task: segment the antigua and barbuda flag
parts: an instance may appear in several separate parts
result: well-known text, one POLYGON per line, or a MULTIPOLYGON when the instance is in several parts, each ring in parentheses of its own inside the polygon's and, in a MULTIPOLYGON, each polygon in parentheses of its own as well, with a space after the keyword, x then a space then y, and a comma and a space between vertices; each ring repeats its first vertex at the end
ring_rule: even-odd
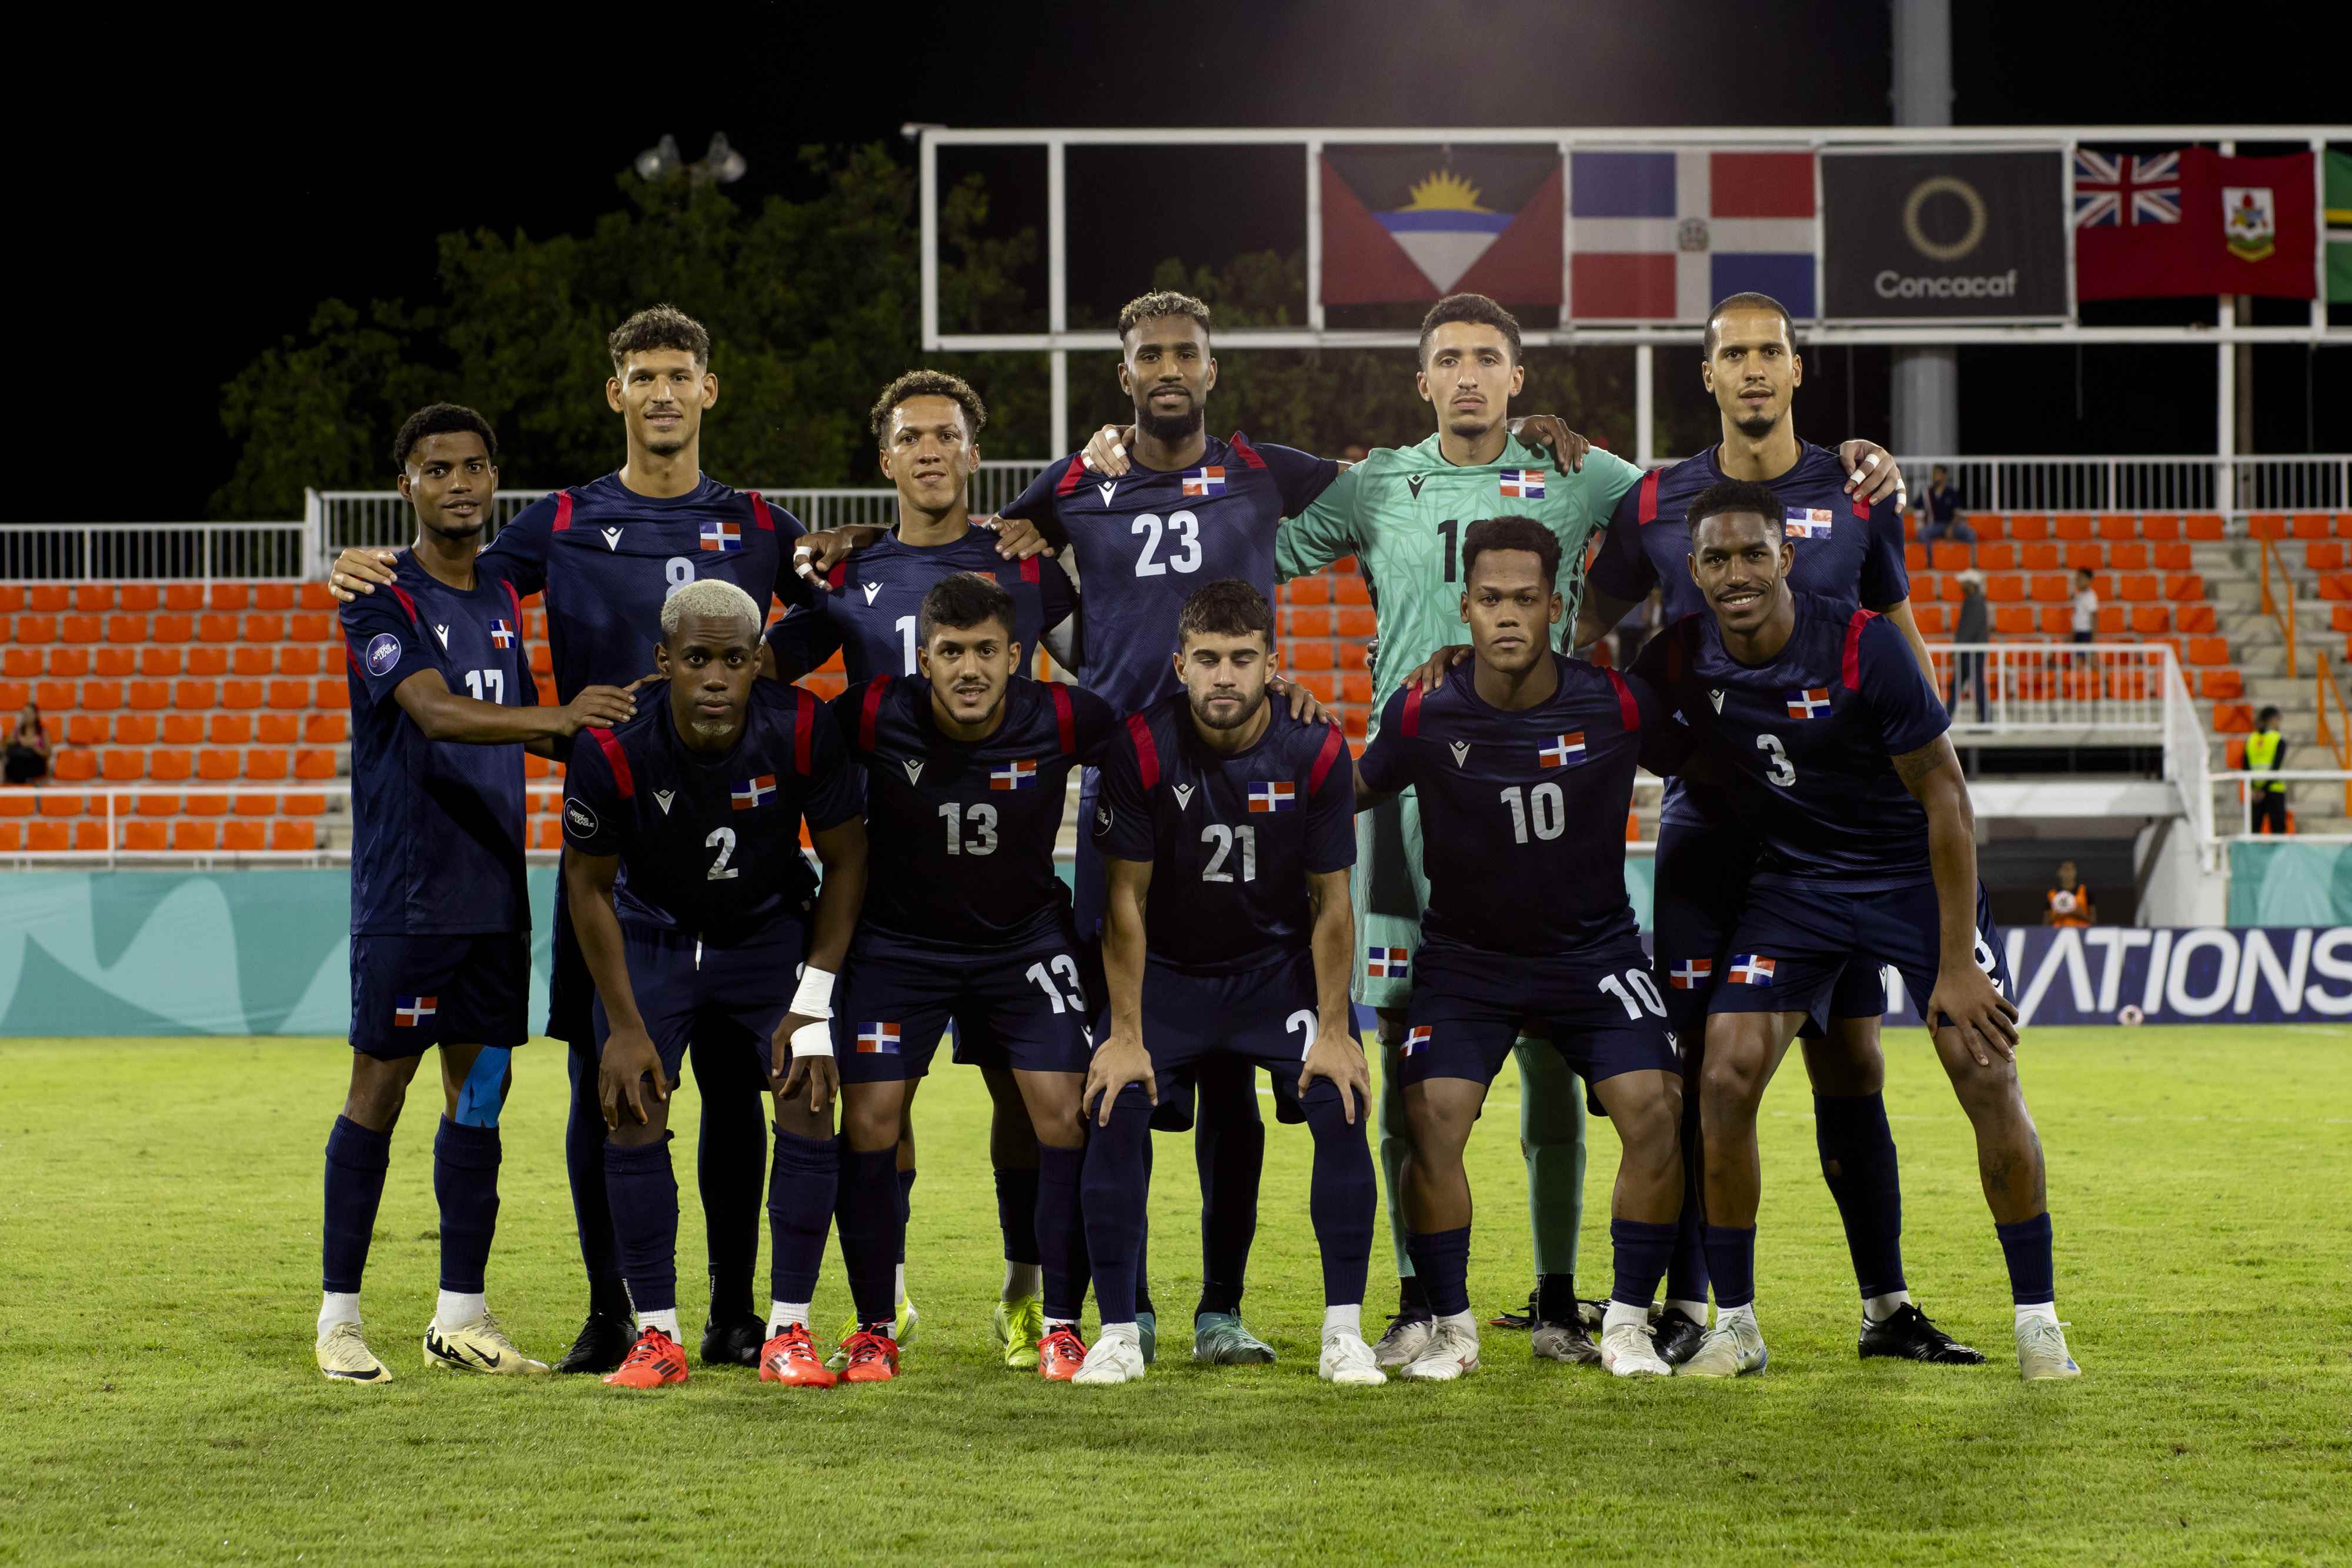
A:
POLYGON ((1519 499, 1542 499, 1545 495, 1544 474, 1541 469, 1505 469, 1498 476, 1500 494, 1504 498, 1519 499))
POLYGON ((1814 155, 1811 151, 1747 152, 1685 148, 1672 151, 1578 151, 1570 158, 1571 317, 1578 319, 1703 321, 1716 301, 1734 293, 1757 290, 1779 299, 1798 320, 1816 318, 1815 262, 1819 241, 1814 155))
POLYGON ((1792 720, 1807 720, 1830 709, 1831 700, 1829 688, 1807 688, 1787 694, 1786 700, 1786 716, 1792 720))
POLYGON ((742 549, 740 526, 733 521, 712 518, 702 523, 699 537, 699 549, 704 551, 730 552, 742 549))
POLYGON ((1182 473, 1181 479, 1181 495, 1189 497, 1207 497, 1223 494, 1226 486, 1225 469, 1221 465, 1211 465, 1182 473))
POLYGON ((434 1017, 437 1010, 437 997, 395 997, 394 1028, 419 1028, 425 1020, 434 1017))
POLYGON ((1296 808, 1296 786, 1292 781, 1255 782, 1249 789, 1248 810, 1252 814, 1286 811, 1296 808))
POLYGON ((1784 537, 1792 539, 1818 539, 1831 538, 1833 527, 1833 517, 1831 510, 1824 508, 1801 508, 1791 507, 1787 509, 1784 524, 1784 537))
POLYGON ((1581 758, 1586 749, 1584 733, 1580 731, 1559 735, 1550 743, 1539 748, 1538 757, 1539 765, 1546 768, 1564 767, 1581 758))
POLYGON ((1556 146, 1328 148, 1321 160, 1321 298, 1328 305, 1421 303, 1457 291, 1481 292, 1508 305, 1559 305, 1562 293, 1562 164, 1556 146))
POLYGON ((762 775, 749 780, 736 782, 731 788, 730 803, 734 810, 754 810, 764 802, 776 792, 775 776, 762 775))
POLYGON ((1407 975, 1409 961, 1408 950, 1402 947, 1376 946, 1368 949, 1367 974, 1370 977, 1404 978, 1407 975))
POLYGON ((1769 986, 1772 983, 1776 962, 1774 958, 1760 955, 1743 955, 1735 956, 1728 971, 1728 977, 1733 983, 1751 985, 1769 986))
POLYGON ((900 1023, 893 1021, 875 1021, 860 1023, 856 1038, 856 1052, 861 1054, 897 1054, 900 1053, 901 1033, 900 1023))

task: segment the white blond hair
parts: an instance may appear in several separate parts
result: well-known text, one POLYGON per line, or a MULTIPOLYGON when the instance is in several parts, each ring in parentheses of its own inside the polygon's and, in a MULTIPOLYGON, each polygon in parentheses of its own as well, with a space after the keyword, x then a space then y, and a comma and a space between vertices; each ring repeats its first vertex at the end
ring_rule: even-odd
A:
POLYGON ((730 582, 716 578, 698 580, 677 589, 667 596, 659 617, 663 642, 673 641, 683 620, 689 616, 734 621, 745 625, 752 641, 758 642, 762 629, 759 606, 745 591, 730 582))

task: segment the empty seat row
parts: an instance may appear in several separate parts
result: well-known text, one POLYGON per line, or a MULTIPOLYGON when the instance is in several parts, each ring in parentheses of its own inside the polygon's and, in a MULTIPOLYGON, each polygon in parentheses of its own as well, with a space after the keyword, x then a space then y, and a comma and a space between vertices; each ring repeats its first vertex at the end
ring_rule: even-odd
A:
POLYGON ((2251 538, 2315 540, 2332 538, 2352 538, 2352 511, 2333 515, 2323 512, 2299 512, 2295 513, 2255 513, 2249 516, 2247 530, 2251 538))
POLYGON ((19 708, 29 700, 46 710, 139 711, 270 708, 299 713, 314 707, 342 710, 348 706, 346 681, 337 677, 313 679, 143 680, 69 682, 44 680, 33 683, 0 680, 0 707, 19 708))
MULTIPOLYGON (((2227 524, 2220 513, 2008 513, 1963 511, 1963 518, 1981 540, 2080 542, 2093 540, 2218 541, 2227 538, 2227 524)), ((1920 529, 1916 512, 1906 516, 1906 540, 1917 541, 1920 529)))
POLYGON ((329 780, 340 776, 335 751, 321 747, 68 747, 56 754, 51 775, 61 783, 142 781, 179 782, 194 779, 210 781, 276 781, 289 779, 329 780))
POLYGON ((2194 570, 2192 549, 2187 542, 2036 542, 1987 541, 1974 545, 1941 540, 1930 545, 1910 544, 1905 550, 1909 571, 1956 571, 1971 568, 1989 573, 2021 570, 2031 572, 2082 570, 2185 572, 2194 570))
POLYGON ((200 611, 240 612, 249 609, 276 612, 299 610, 333 612, 338 604, 323 582, 257 582, 79 583, 0 584, 0 615, 28 610, 53 614, 69 611, 96 614, 108 612, 200 611))
POLYGON ((0 853, 117 851, 127 853, 184 852, 243 853, 316 852, 320 846, 316 824, 307 821, 231 821, 220 822, 191 818, 170 821, 130 820, 110 824, 87 818, 75 821, 0 820, 0 853))
POLYGON ((265 711, 257 713, 216 711, 206 713, 74 713, 63 716, 65 743, 71 747, 227 746, 341 746, 349 740, 349 716, 341 711, 295 713, 265 711))
POLYGON ((332 614, 318 612, 232 613, 222 612, 159 612, 105 614, 23 612, 0 622, 0 636, 22 645, 44 647, 53 643, 86 645, 102 643, 134 646, 144 643, 272 644, 286 642, 316 644, 340 639, 340 623, 332 614))
MULTIPOLYGON (((2095 614, 2094 632, 2102 639, 2161 636, 2173 632, 2210 632, 2216 620, 2210 604, 2173 606, 2162 604, 2103 605, 2095 614)), ((2000 604, 1990 607, 1991 633, 2001 639, 2034 638, 2064 641, 2072 634, 2072 609, 2062 605, 2000 604)), ((1950 603, 1915 605, 1915 616, 1924 636, 1952 636, 1958 616, 1950 603)))
MULTIPOLYGON (((313 793, 236 792, 144 793, 115 800, 114 817, 171 818, 183 815, 203 817, 320 817, 327 812, 328 798, 313 793)), ((48 787, 40 789, 0 789, 0 819, 37 817, 49 818, 107 817, 107 795, 48 787)))
POLYGON ((0 675, 12 679, 106 677, 121 679, 134 674, 166 678, 183 675, 213 678, 226 676, 264 677, 273 674, 310 676, 339 673, 345 662, 341 649, 299 644, 173 647, 150 643, 137 648, 109 646, 7 646, 0 649, 0 675))
MULTIPOLYGON (((2090 587, 2102 600, 2127 602, 2195 602, 2206 599, 2205 580, 2197 573, 2095 573, 2090 587)), ((1987 573, 1984 583, 1986 598, 1994 604, 2028 602, 2060 603, 2071 601, 2077 589, 2072 577, 2062 573, 1987 573)), ((1912 595, 1914 602, 1935 598, 1958 604, 1966 595, 1958 573, 1923 573, 1913 580, 1912 595)))

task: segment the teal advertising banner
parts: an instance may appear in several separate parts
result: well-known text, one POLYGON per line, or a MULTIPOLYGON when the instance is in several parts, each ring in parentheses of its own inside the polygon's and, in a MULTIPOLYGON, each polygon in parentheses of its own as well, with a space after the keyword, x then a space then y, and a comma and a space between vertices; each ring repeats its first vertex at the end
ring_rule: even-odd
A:
POLYGON ((2232 927, 2336 926, 2352 925, 2352 845, 2307 843, 2285 838, 2273 841, 2238 841, 2231 843, 2228 923, 2232 927))

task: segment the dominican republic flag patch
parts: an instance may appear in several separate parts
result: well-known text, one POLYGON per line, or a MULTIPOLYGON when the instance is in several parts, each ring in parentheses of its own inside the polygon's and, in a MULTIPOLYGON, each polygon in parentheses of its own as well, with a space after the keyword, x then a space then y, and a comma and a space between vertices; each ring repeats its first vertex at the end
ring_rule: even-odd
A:
POLYGON ((763 804, 776 792, 774 775, 763 775, 746 781, 739 781, 732 786, 730 796, 732 809, 736 810, 753 810, 763 804))
POLYGON ((1182 473, 1181 479, 1181 494, 1187 497, 1213 496, 1224 493, 1226 486, 1226 471, 1222 465, 1211 465, 1182 473))
POLYGON ((728 552, 742 549, 740 525, 723 519, 713 519, 702 523, 699 537, 699 549, 707 552, 728 552))
POLYGON ((1689 958, 1667 972, 1671 988, 1689 990, 1699 988, 1713 976, 1712 958, 1689 958))
POLYGON ((856 1052, 861 1054, 897 1054, 900 1052, 901 1025, 894 1021, 876 1021, 860 1024, 856 1038, 856 1052))
POLYGON ((1538 754, 1539 765, 1548 768, 1564 767, 1581 758, 1586 749, 1583 732, 1573 732, 1558 736, 1553 742, 1540 748, 1538 754))
POLYGON ((512 647, 515 642, 515 632, 503 618, 492 621, 489 629, 490 639, 495 648, 503 650, 512 647))
POLYGON ((1255 782, 1249 790, 1248 810, 1252 814, 1294 810, 1296 801, 1296 786, 1292 781, 1255 782))
POLYGON ((1409 1030, 1407 1038, 1400 1049, 1400 1054, 1408 1057, 1415 1055, 1429 1044, 1433 1037, 1433 1026, 1414 1026, 1409 1030))
POLYGON ((1829 688, 1809 688, 1788 694, 1786 700, 1786 716, 1792 720, 1805 720, 1818 716, 1831 706, 1829 688))
POLYGON ((401 997, 395 998, 394 1028, 419 1028, 425 1020, 435 1016, 437 1010, 437 997, 401 997))
POLYGON ((1830 510, 1820 508, 1788 508, 1784 524, 1784 537, 1792 539, 1817 539, 1830 538, 1832 531, 1832 515, 1830 510))
POLYGON ((1499 477, 1500 495, 1505 498, 1524 499, 1542 499, 1545 495, 1545 482, 1543 471, 1538 469, 1513 469, 1501 471, 1499 477))
POLYGON ((1367 975, 1370 977, 1404 978, 1408 971, 1409 956, 1407 949, 1402 947, 1374 946, 1368 950, 1367 975))
POLYGON ((1776 962, 1774 958, 1760 955, 1745 955, 1735 956, 1728 972, 1731 981, 1738 984, 1769 986, 1772 983, 1776 962))
POLYGON ((997 791, 1013 790, 1033 788, 1036 785, 1036 762, 1027 759, 1017 759, 992 770, 990 775, 990 789, 997 791))

